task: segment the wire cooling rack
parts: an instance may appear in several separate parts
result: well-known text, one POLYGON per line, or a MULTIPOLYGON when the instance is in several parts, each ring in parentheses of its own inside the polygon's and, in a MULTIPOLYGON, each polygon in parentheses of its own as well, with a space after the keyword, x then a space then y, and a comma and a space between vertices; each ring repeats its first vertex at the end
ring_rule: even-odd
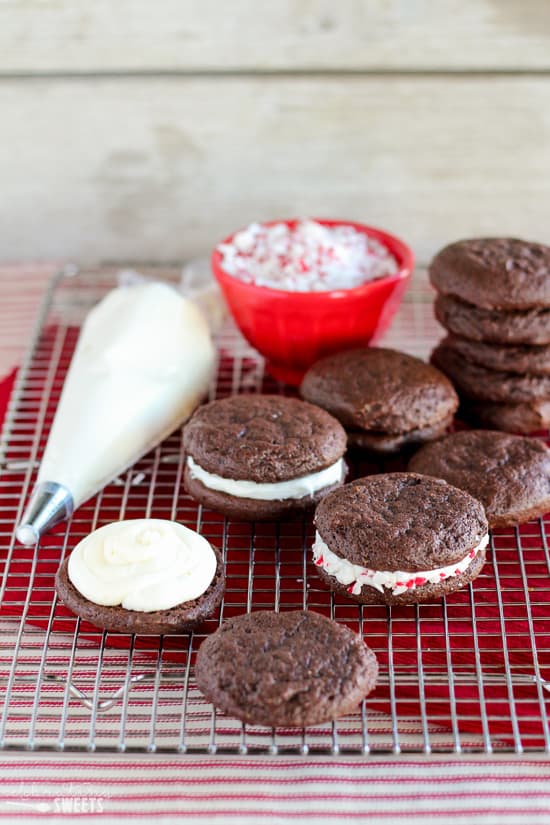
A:
MULTIPOLYGON (((47 291, 35 336, 19 374, 0 446, 0 691, 1 695, 0 746, 6 749, 214 754, 341 754, 538 752, 549 751, 550 609, 548 521, 541 519, 518 528, 500 529, 492 535, 487 564, 478 579, 467 588, 432 604, 394 608, 358 605, 328 592, 320 583, 309 554, 313 536, 311 519, 277 524, 237 524, 195 505, 182 489, 183 449, 179 431, 75 512, 71 522, 45 538, 38 548, 26 548, 14 543, 14 529, 31 488, 84 314, 116 281, 115 269, 99 268, 58 276, 47 291), (301 730, 263 728, 247 725, 215 711, 197 692, 193 672, 196 653, 203 639, 228 617, 255 609, 295 609, 305 607, 320 611, 360 632, 380 659, 379 686, 354 714, 332 723, 301 730), (224 553, 228 585, 221 609, 194 634, 168 637, 103 633, 70 614, 54 594, 54 574, 64 556, 88 531, 112 520, 147 516, 175 519, 198 530, 224 553)), ((240 392, 289 391, 265 375, 263 362, 228 322, 218 336, 219 366, 210 398, 240 392)), ((431 313, 432 297, 421 274, 407 295, 385 343, 424 357, 441 333, 431 313)), ((375 465, 351 461, 353 475, 400 468, 398 460, 375 465)), ((171 280, 177 275, 164 270, 154 275, 171 280)))

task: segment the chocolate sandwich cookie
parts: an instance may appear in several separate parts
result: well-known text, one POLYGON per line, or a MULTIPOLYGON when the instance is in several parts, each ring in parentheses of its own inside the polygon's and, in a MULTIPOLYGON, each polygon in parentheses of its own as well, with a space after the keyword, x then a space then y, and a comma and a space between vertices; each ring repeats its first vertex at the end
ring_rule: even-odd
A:
POLYGON ((313 551, 313 560, 322 579, 331 589, 361 603, 406 604, 436 599, 462 587, 477 577, 483 566, 488 542, 488 525, 482 504, 470 495, 442 480, 412 473, 393 473, 365 477, 343 486, 326 497, 315 510, 315 525, 317 530, 313 551))
POLYGON ((345 351, 322 359, 312 366, 305 375, 300 390, 303 397, 324 408, 341 421, 347 430, 350 444, 365 447, 375 452, 395 452, 406 445, 422 443, 444 433, 458 405, 458 400, 451 384, 437 369, 410 355, 389 349, 371 347, 345 351))
POLYGON ((467 492, 483 503, 491 527, 496 527, 519 524, 539 516, 550 510, 550 451, 541 440, 491 431, 478 431, 472 430, 454 433, 435 443, 426 445, 413 457, 409 464, 410 471, 440 478, 467 492))
POLYGON ((204 641, 199 650, 195 668, 196 684, 206 698, 222 711, 247 723, 268 726, 303 727, 333 720, 352 711, 374 688, 378 672, 376 657, 360 638, 348 628, 317 613, 306 611, 285 612, 259 611, 230 619, 204 641))
POLYGON ((434 307, 436 317, 445 328, 455 334, 473 341, 482 341, 498 344, 533 345, 550 345, 550 308, 534 308, 526 310, 506 311, 491 310, 469 304, 454 296, 439 294, 436 298, 434 307))
POLYGON ((225 585, 224 565, 220 553, 198 534, 178 523, 155 519, 142 519, 112 523, 96 530, 80 542, 58 570, 55 581, 57 595, 69 610, 84 620, 106 631, 148 634, 177 634, 190 631, 214 613, 222 599, 225 585))
POLYGON ((469 399, 485 401, 501 402, 506 404, 529 403, 536 400, 550 400, 550 375, 520 375, 510 372, 496 371, 468 361, 460 354, 446 345, 441 344, 434 349, 431 357, 432 363, 448 376, 453 382, 459 393, 469 399))
POLYGON ((550 375, 550 346, 504 345, 473 341, 454 335, 449 335, 441 342, 441 346, 451 349, 468 361, 491 370, 514 373, 520 375, 525 374, 546 376, 550 375))
POLYGON ((438 291, 446 295, 453 295, 476 306, 500 310, 523 310, 535 307, 550 307, 550 247, 543 244, 511 238, 479 238, 463 240, 448 245, 435 256, 429 268, 430 280, 438 291))
POLYGON ((513 404, 482 401, 476 401, 462 397, 459 414, 462 419, 473 424, 512 433, 531 433, 550 428, 550 400, 544 400, 513 404))
POLYGON ((346 434, 339 422, 324 410, 297 399, 273 395, 239 395, 210 403, 197 410, 184 429, 184 443, 186 454, 184 481, 187 492, 205 506, 238 520, 269 520, 287 517, 300 513, 314 505, 328 492, 343 483, 346 471, 343 455, 346 448, 346 434))

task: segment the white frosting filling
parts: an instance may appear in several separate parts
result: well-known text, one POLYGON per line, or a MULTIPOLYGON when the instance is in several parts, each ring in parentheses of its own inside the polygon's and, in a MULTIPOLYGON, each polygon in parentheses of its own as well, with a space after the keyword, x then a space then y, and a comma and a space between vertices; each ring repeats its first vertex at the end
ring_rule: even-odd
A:
POLYGON ((344 476, 344 462, 341 458, 334 464, 318 472, 275 483, 258 483, 246 480, 236 480, 223 477, 206 471, 189 456, 187 462, 192 478, 195 478, 210 489, 222 492, 235 497, 269 501, 274 500, 297 499, 312 495, 319 490, 342 481, 344 476))
POLYGON ((87 599, 99 605, 110 606, 120 605, 126 609, 147 612, 168 609, 197 598, 207 590, 215 576, 217 563, 214 551, 207 540, 195 532, 175 522, 156 519, 138 519, 111 523, 92 532, 75 547, 69 559, 68 576, 75 588, 87 599))
POLYGON ((460 561, 447 566, 426 571, 379 571, 355 565, 332 552, 317 532, 313 546, 313 559, 315 564, 320 567, 328 574, 336 578, 339 583, 346 586, 349 592, 355 595, 360 593, 362 586, 368 585, 382 592, 384 587, 391 590, 393 595, 397 596, 409 590, 413 590, 427 583, 438 583, 451 577, 460 575, 468 568, 478 553, 488 545, 489 535, 485 535, 479 544, 470 551, 465 558, 460 561))

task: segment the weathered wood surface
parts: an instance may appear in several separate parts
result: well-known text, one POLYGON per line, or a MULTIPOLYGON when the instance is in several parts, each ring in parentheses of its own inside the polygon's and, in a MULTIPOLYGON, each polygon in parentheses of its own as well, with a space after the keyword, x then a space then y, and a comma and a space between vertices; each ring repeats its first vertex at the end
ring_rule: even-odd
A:
POLYGON ((361 220, 392 229, 413 244, 419 260, 426 261, 443 243, 461 236, 508 233, 550 241, 550 84, 546 78, 418 77, 326 77, 320 78, 204 78, 17 80, 0 82, 3 148, 0 152, 0 258, 43 257, 169 259, 204 253, 223 234, 251 220, 293 215, 326 215, 361 220))
POLYGON ((411 242, 421 261, 452 237, 505 232, 548 240, 550 207, 550 5, 547 0, 285 0, 278 2, 199 0, 0 0, 0 259, 44 257, 166 259, 205 253, 219 236, 250 220, 296 214, 350 217, 389 227, 411 242))
POLYGON ((229 0, 11 0, 0 0, 0 72, 66 72, 142 71, 347 69, 356 70, 550 69, 550 9, 548 0, 343 0, 229 0))

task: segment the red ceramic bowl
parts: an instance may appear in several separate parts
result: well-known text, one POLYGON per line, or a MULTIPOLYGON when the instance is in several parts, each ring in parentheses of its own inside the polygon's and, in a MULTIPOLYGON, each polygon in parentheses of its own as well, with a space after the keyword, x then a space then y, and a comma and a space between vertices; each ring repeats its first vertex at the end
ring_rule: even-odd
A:
MULTIPOLYGON (((387 329, 398 307, 413 271, 414 257, 411 249, 400 239, 380 229, 345 220, 318 220, 325 226, 348 225, 379 241, 391 252, 398 262, 399 270, 397 274, 381 278, 352 289, 302 293, 280 290, 243 282, 223 270, 221 253, 215 249, 211 258, 212 270, 221 288, 234 319, 244 336, 266 359, 266 368, 275 378, 297 386, 307 369, 322 356, 338 351, 375 342, 387 329)), ((294 226, 298 221, 295 219, 284 221, 288 226, 294 226)), ((230 243, 234 235, 230 235, 221 242, 230 243)), ((272 221, 268 225, 282 221, 272 221)))

